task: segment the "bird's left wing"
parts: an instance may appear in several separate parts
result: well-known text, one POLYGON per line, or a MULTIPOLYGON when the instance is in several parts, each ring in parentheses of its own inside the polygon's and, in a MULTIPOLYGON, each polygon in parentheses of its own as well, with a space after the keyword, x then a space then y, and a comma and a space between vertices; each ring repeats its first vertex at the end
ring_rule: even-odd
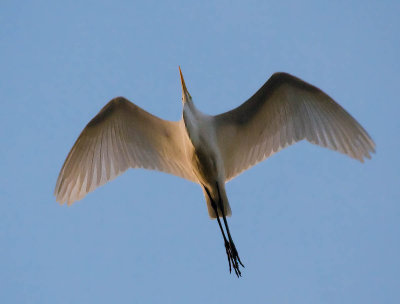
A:
POLYGON ((149 113, 122 97, 118 97, 110 101, 87 125, 82 132, 69 153, 60 172, 55 189, 55 195, 58 202, 70 204, 77 200, 81 199, 88 193, 116 177, 129 168, 143 168, 157 170, 172 174, 196 182, 196 178, 191 170, 186 157, 184 149, 185 139, 181 123, 163 120, 149 113))
POLYGON ((359 123, 330 97, 319 89, 287 73, 275 73, 252 97, 236 109, 214 117, 215 121, 217 142, 223 158, 226 182, 245 170, 284 148, 306 138, 311 143, 338 151, 363 162, 364 157, 370 158, 370 152, 374 151, 375 144, 359 123))

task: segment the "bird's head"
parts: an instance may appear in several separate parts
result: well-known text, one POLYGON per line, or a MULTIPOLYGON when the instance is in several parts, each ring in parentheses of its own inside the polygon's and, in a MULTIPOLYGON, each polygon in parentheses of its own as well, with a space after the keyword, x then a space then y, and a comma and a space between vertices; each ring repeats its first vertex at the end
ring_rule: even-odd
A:
POLYGON ((180 67, 179 65, 180 79, 181 79, 182 91, 182 101, 184 105, 187 102, 192 102, 192 98, 187 89, 185 83, 180 67))

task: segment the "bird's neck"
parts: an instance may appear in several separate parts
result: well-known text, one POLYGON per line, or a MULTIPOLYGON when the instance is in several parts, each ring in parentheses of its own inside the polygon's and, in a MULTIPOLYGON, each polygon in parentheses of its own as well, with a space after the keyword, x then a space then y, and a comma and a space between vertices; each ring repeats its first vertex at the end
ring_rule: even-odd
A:
POLYGON ((186 101, 183 106, 183 120, 189 137, 193 143, 198 142, 199 138, 199 127, 201 123, 202 116, 203 116, 201 112, 197 110, 197 109, 192 101, 186 101))

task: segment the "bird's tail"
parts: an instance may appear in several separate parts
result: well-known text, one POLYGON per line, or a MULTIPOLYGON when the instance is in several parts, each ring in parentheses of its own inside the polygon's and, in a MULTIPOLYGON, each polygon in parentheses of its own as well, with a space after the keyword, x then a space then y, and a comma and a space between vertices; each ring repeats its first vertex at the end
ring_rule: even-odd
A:
POLYGON ((216 219, 217 217, 216 213, 212 205, 213 205, 213 200, 217 206, 218 217, 223 217, 222 212, 220 206, 222 202, 222 206, 225 216, 231 216, 231 210, 228 199, 226 193, 224 185, 219 184, 218 187, 212 187, 212 189, 204 187, 203 185, 203 191, 206 201, 209 215, 211 219, 216 219))

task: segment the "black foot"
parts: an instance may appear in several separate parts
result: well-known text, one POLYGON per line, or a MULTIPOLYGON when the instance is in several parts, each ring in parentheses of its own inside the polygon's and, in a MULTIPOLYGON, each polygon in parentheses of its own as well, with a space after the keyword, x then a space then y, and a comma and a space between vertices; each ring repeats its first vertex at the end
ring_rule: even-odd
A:
POLYGON ((226 239, 225 243, 225 247, 227 255, 229 266, 229 270, 231 274, 232 266, 234 270, 237 277, 240 277, 241 276, 241 272, 239 268, 241 264, 242 267, 245 267, 244 266, 240 259, 237 251, 235 246, 233 242, 228 242, 226 239))

